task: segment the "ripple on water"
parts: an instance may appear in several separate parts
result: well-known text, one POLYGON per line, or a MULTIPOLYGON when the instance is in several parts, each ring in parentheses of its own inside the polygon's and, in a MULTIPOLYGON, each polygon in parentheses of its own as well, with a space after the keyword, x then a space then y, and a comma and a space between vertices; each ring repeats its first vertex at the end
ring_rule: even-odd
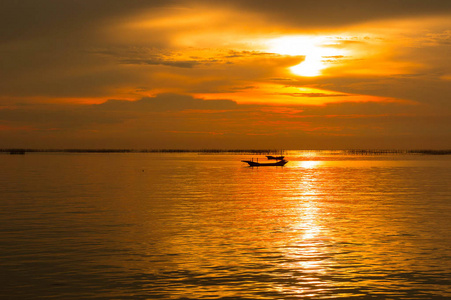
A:
POLYGON ((296 156, 285 168, 244 168, 235 155, 191 155, 131 154, 116 155, 81 154, 77 155, 27 155, 23 161, 0 156, 5 172, 0 173, 0 236, 4 244, 0 249, 0 263, 2 270, 2 293, 11 299, 200 299, 328 299, 332 298, 379 299, 438 299, 451 297, 450 274, 451 257, 450 218, 450 158, 444 157, 439 161, 420 158, 404 160, 397 157, 371 159, 359 157, 312 160, 307 164, 296 156))

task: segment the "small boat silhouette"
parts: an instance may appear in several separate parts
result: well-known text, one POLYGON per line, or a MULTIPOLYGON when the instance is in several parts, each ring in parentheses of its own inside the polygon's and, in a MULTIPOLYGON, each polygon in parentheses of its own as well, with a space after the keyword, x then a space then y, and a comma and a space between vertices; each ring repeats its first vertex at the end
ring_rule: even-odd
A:
POLYGON ((253 161, 253 159, 251 160, 242 160, 242 162, 244 162, 248 164, 252 167, 267 166, 281 166, 283 167, 288 161, 284 159, 276 161, 276 162, 261 163, 257 161, 253 161))

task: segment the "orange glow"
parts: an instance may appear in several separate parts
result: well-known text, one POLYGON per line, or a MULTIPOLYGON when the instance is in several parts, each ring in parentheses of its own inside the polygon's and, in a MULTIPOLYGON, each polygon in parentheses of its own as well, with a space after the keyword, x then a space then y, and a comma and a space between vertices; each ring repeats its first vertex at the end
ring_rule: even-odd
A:
MULTIPOLYGON (((80 105, 98 104, 102 103, 110 99, 107 97, 51 97, 47 96, 19 97, 0 97, 0 101, 4 101, 5 107, 12 108, 17 106, 15 105, 8 105, 7 101, 11 102, 16 101, 20 103, 26 103, 30 102, 35 103, 58 104, 64 103, 65 104, 82 104, 80 105)), ((137 98, 128 98, 122 97, 122 99, 130 100, 134 100, 137 98)), ((0 105, 0 109, 2 108, 0 105)))
POLYGON ((208 100, 219 99, 232 99, 240 104, 254 104, 277 105, 324 105, 328 103, 347 102, 402 102, 402 100, 395 99, 384 97, 371 96, 354 94, 339 93, 332 91, 306 87, 300 87, 288 86, 277 84, 271 84, 259 84, 247 89, 240 90, 234 93, 202 93, 196 94, 196 97, 208 100))

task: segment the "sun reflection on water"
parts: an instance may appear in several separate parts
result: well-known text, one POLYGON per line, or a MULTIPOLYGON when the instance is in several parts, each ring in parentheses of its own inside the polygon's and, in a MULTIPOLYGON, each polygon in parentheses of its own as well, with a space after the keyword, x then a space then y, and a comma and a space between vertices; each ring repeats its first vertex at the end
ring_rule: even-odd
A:
POLYGON ((321 161, 300 161, 298 165, 303 168, 315 168, 323 164, 323 162, 321 161))
POLYGON ((298 180, 290 182, 289 188, 292 192, 291 200, 294 204, 292 208, 295 218, 290 226, 293 233, 293 237, 282 251, 286 261, 281 265, 290 273, 297 284, 289 288, 286 292, 301 296, 319 296, 327 283, 323 278, 327 276, 329 256, 327 246, 328 237, 327 229, 322 225, 321 216, 324 212, 319 201, 322 194, 323 183, 319 178, 318 168, 323 162, 310 160, 312 161, 294 161, 292 166, 302 168, 299 172, 298 180))

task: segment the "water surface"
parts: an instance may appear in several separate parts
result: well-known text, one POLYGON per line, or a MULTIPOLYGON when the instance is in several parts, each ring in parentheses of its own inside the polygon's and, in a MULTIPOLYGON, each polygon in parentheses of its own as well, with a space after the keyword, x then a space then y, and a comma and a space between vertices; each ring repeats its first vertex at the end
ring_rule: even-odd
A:
POLYGON ((0 267, 2 279, 2 295, 7 299, 325 299, 343 298, 370 299, 443 299, 451 297, 451 187, 451 157, 420 155, 349 155, 293 151, 286 154, 290 162, 284 167, 251 168, 239 161, 253 155, 199 155, 195 153, 121 153, 111 154, 35 153, 18 156, 2 154, 0 180, 0 267))

